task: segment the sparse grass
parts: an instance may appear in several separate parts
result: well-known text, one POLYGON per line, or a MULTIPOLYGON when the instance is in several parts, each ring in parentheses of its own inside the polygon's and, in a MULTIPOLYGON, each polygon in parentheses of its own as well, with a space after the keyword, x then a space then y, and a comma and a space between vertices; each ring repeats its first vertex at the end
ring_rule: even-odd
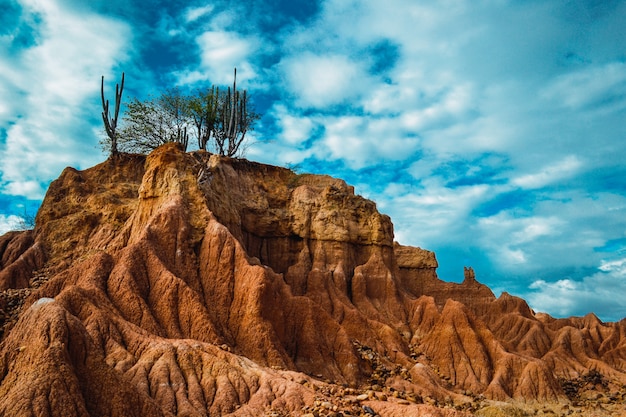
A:
POLYGON ((501 406, 491 405, 480 410, 476 412, 475 416, 484 417, 530 417, 531 415, 523 409, 511 405, 507 405, 501 406))
POLYGON ((287 184, 287 185, 289 189, 297 188, 300 184, 300 180, 309 174, 294 174, 289 180, 287 184))

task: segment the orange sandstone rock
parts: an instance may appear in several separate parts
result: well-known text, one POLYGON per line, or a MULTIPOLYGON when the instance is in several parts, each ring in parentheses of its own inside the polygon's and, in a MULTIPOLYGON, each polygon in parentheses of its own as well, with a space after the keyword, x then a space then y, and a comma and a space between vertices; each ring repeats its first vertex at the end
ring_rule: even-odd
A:
POLYGON ((369 406, 382 416, 407 415, 467 416, 477 399, 567 402, 581 387, 564 384, 593 370, 601 375, 599 388, 608 392, 626 383, 626 323, 603 323, 593 316, 563 320, 534 313, 523 300, 504 294, 496 299, 490 289, 479 283, 470 268, 461 284, 443 282, 436 276, 437 260, 431 251, 394 244, 391 220, 377 211, 374 203, 359 196, 345 182, 325 176, 297 175, 286 169, 212 155, 205 152, 185 153, 170 143, 147 156, 123 155, 81 172, 68 168, 50 187, 37 217, 36 230, 0 236, 0 307, 5 331, 0 348, 0 410, 2 415, 179 416, 293 414, 341 412, 359 415, 358 396, 373 392, 369 406))

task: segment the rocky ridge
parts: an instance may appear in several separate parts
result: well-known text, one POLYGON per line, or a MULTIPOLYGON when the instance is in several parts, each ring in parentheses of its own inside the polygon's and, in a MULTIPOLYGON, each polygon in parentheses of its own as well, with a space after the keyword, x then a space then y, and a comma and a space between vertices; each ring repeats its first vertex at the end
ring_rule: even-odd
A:
POLYGON ((7 416, 89 416, 328 415, 435 416, 496 415, 503 410, 525 413, 576 415, 625 412, 626 321, 605 324, 592 314, 581 318, 557 319, 533 312, 523 300, 504 293, 498 298, 467 269, 462 284, 441 281, 436 275, 437 261, 433 252, 394 243, 392 220, 378 212, 374 203, 357 195, 344 181, 325 176, 296 174, 287 169, 199 152, 186 153, 168 144, 147 156, 123 155, 81 172, 68 167, 51 185, 39 211, 34 231, 12 232, 0 237, 0 318, 3 328, 0 349, 0 414, 7 416))

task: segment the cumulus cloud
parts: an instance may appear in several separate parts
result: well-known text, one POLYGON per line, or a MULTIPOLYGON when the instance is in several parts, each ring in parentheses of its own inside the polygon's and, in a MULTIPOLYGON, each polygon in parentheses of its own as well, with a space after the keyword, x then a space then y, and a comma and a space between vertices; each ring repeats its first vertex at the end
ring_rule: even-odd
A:
POLYGON ((119 22, 94 14, 81 14, 65 8, 62 3, 53 1, 47 2, 25 1, 22 5, 22 15, 26 19, 36 15, 36 41, 16 54, 9 53, 5 47, 1 52, 2 56, 0 83, 0 91, 5 91, 12 100, 3 108, 2 119, 5 127, 3 152, 0 156, 0 165, 4 193, 26 196, 32 199, 42 198, 46 183, 68 165, 81 166, 93 164, 102 157, 96 149, 98 138, 91 135, 91 123, 98 118, 99 112, 97 103, 100 74, 109 75, 117 60, 123 59, 126 50, 125 40, 131 37, 127 27, 119 22))
POLYGON ((558 279, 552 282, 544 280, 535 280, 529 287, 528 299, 530 306, 539 311, 548 312, 561 316, 577 315, 582 316, 592 312, 606 320, 617 321, 626 317, 626 301, 617 295, 626 293, 626 258, 603 262, 596 273, 584 277, 580 280, 575 280, 570 278, 558 279))
POLYGON ((575 155, 569 155, 559 161, 557 161, 548 166, 544 167, 536 173, 522 175, 511 179, 511 183, 523 188, 540 188, 550 184, 556 182, 570 178, 576 174, 583 165, 580 159, 575 155))
POLYGON ((508 272, 523 269, 531 270, 542 264, 536 257, 536 251, 538 247, 543 246, 541 242, 547 240, 558 242, 562 237, 564 222, 556 216, 547 217, 537 216, 522 217, 516 216, 510 211, 503 211, 493 216, 478 218, 475 230, 477 238, 475 244, 490 251, 490 256, 494 265, 500 265, 499 269, 508 272))
POLYGON ((419 138, 408 134, 394 118, 381 118, 357 116, 345 116, 341 117, 321 117, 320 123, 324 128, 324 133, 317 146, 320 158, 327 156, 332 159, 345 161, 351 168, 358 169, 385 161, 401 161, 411 157, 418 148, 419 144, 419 138))
POLYGON ((255 65, 251 61, 251 56, 259 45, 258 40, 253 37, 246 37, 236 32, 210 30, 202 33, 195 38, 199 53, 200 62, 198 66, 184 69, 175 73, 180 84, 209 83, 219 85, 230 85, 233 81, 233 69, 237 67, 237 78, 239 82, 248 82, 256 77, 255 65))
POLYGON ((211 4, 206 5, 198 7, 190 7, 184 11, 184 15, 186 23, 191 23, 196 21, 202 17, 204 17, 209 14, 214 10, 215 6, 211 4))
POLYGON ((417 187, 411 187, 403 183, 390 184, 382 193, 375 195, 376 200, 380 201, 379 208, 391 216, 395 223, 396 239, 402 243, 431 248, 439 243, 450 239, 471 244, 466 238, 472 235, 465 220, 470 214, 473 208, 489 191, 489 186, 482 184, 461 187, 454 189, 448 188, 440 181, 436 179, 426 179, 417 187))
POLYGON ((573 109, 580 109, 588 107, 598 108, 607 107, 611 110, 618 111, 626 108, 626 63, 620 62, 610 62, 602 65, 587 67, 580 70, 567 73, 557 77, 546 87, 542 93, 543 98, 548 99, 561 105, 573 109))
POLYGON ((273 115, 277 120, 279 125, 281 139, 290 146, 299 147, 303 146, 307 140, 311 139, 315 123, 310 118, 294 116, 284 105, 279 104, 272 109, 273 115))
POLYGON ((8 215, 0 214, 0 236, 10 231, 21 230, 25 229, 27 227, 25 219, 19 216, 13 215, 8 215))
POLYGON ((296 104, 305 107, 311 107, 323 109, 330 106, 353 101, 359 98, 369 84, 367 72, 361 67, 360 63, 352 60, 348 56, 338 55, 318 55, 306 52, 299 55, 291 56, 281 63, 287 82, 288 91, 295 97, 296 104))
POLYGON ((222 79, 217 79, 218 82, 230 81, 230 74, 233 68, 242 62, 246 72, 251 70, 250 65, 246 64, 246 60, 253 50, 255 44, 253 40, 244 38, 236 32, 220 32, 211 31, 203 33, 196 39, 201 50, 201 64, 213 74, 224 74, 222 79))

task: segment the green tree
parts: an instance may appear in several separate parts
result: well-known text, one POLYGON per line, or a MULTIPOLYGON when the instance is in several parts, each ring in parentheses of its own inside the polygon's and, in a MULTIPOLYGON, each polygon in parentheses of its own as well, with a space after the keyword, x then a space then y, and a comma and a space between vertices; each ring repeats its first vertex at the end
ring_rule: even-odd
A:
POLYGON ((166 143, 173 142, 179 142, 185 150, 188 145, 188 136, 187 129, 190 123, 186 108, 188 99, 177 89, 169 89, 158 97, 143 101, 133 98, 127 105, 127 109, 123 119, 124 123, 118 138, 120 149, 127 152, 147 153, 166 143))
POLYGON ((197 90, 195 95, 189 97, 187 107, 188 114, 191 118, 195 127, 195 134, 197 138, 199 149, 206 150, 214 134, 217 125, 218 113, 220 106, 220 96, 218 87, 213 86, 204 90, 197 90))

